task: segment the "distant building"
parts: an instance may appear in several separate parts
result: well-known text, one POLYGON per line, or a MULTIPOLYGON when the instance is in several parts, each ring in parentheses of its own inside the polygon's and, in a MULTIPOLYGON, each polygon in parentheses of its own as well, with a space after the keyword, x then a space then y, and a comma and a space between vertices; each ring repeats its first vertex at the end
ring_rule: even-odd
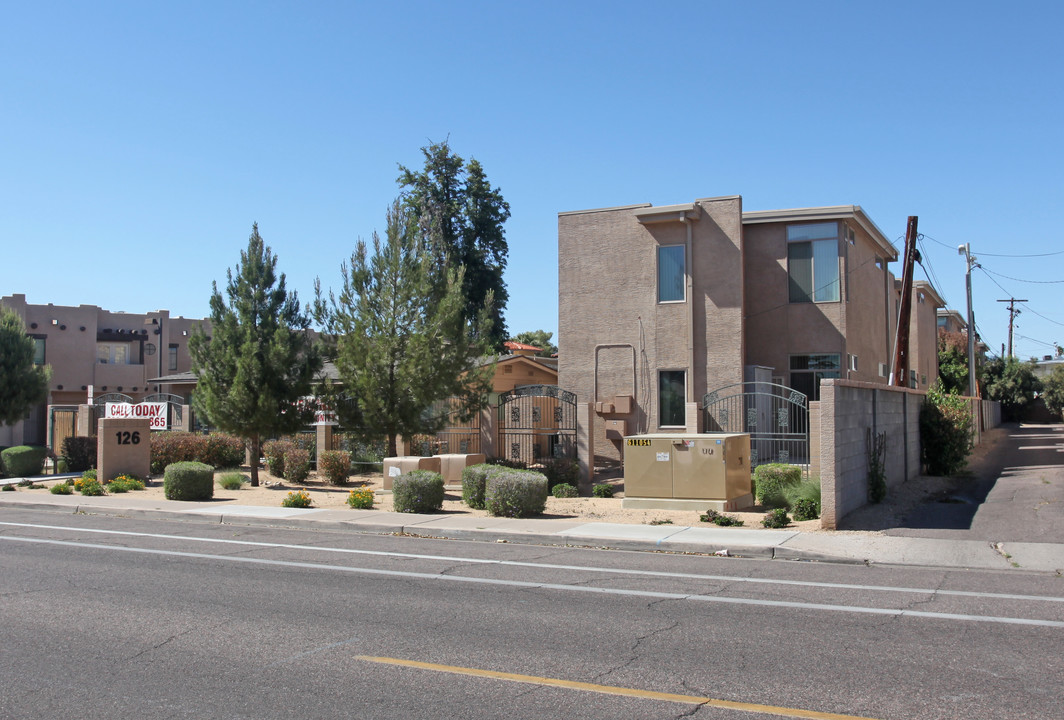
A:
POLYGON ((171 317, 168 310, 160 310, 143 314, 107 311, 94 305, 67 306, 28 304, 23 293, 0 298, 0 304, 12 310, 22 318, 28 333, 36 342, 36 363, 51 365, 52 373, 47 401, 31 410, 23 420, 11 426, 0 426, 0 446, 24 444, 44 445, 51 435, 48 408, 53 405, 74 407, 88 403, 90 386, 95 398, 116 392, 138 402, 151 395, 172 394, 180 396, 187 405, 195 382, 189 382, 191 362, 188 352, 188 340, 196 326, 210 327, 208 320, 171 317))

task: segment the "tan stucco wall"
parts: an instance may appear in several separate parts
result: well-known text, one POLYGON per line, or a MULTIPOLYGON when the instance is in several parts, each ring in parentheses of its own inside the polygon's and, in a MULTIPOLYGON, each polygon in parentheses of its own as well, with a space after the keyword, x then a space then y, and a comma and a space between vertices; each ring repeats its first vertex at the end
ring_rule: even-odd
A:
POLYGON ((685 302, 657 303, 657 247, 686 244, 687 228, 679 220, 641 224, 635 215, 649 206, 641 206, 559 214, 559 386, 577 394, 578 402, 610 402, 618 395, 634 395, 633 412, 604 414, 595 419, 595 455, 616 460, 620 459, 620 441, 605 439, 605 420, 626 420, 628 433, 658 431, 657 372, 661 368, 687 371, 687 400, 700 402, 707 389, 741 381, 743 361, 743 294, 741 224, 741 197, 698 200, 697 219, 691 220, 691 256, 688 269, 691 290, 685 302))

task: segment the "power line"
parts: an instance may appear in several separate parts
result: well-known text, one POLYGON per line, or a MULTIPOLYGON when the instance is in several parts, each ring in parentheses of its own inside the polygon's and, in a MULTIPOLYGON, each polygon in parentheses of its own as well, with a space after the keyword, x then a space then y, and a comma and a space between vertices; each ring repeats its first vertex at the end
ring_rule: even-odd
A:
MULTIPOLYGON (((1032 258, 1054 256, 1064 254, 1064 250, 1049 253, 1029 254, 999 254, 984 252, 972 253, 981 256, 987 256, 1009 258, 1032 258)), ((921 237, 928 239, 944 247, 951 248, 953 247, 928 235, 921 234, 921 237)))
POLYGON ((999 276, 1000 277, 1014 281, 1035 284, 1064 284, 1064 280, 1051 281, 1033 280, 1028 280, 1016 278, 987 270, 986 268, 982 268, 984 272, 999 276))

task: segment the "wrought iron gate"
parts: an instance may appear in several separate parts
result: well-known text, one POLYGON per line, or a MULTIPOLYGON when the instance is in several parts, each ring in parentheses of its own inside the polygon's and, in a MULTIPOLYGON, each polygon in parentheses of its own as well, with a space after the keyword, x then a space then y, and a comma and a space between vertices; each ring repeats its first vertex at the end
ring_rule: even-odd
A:
POLYGON ((576 458, 576 395, 553 385, 529 385, 500 394, 498 405, 498 454, 505 459, 523 462, 527 465, 535 465, 551 458, 576 458))
POLYGON ((722 432, 749 433, 751 437, 751 469, 760 464, 779 463, 801 465, 808 473, 809 455, 809 409, 806 395, 789 387, 767 382, 749 382, 730 385, 706 394, 703 399, 704 426, 705 432, 722 432))

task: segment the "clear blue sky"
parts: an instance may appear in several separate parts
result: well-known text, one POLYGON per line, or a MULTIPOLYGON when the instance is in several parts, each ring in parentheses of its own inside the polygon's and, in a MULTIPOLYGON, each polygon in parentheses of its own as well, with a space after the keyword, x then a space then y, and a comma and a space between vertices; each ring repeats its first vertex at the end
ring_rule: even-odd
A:
POLYGON ((1064 339, 1064 254, 1006 258, 1064 251, 1059 213, 1064 199, 1064 63, 1059 49, 1064 3, 794 2, 415 2, 35 2, 4 2, 0 44, 0 294, 25 293, 30 303, 91 304, 132 313, 164 308, 185 316, 206 317, 211 283, 236 264, 254 220, 302 301, 310 300, 315 276, 334 287, 357 239, 382 229, 400 164, 420 166, 420 146, 448 138, 459 155, 477 158, 510 204, 509 330, 557 329, 557 212, 635 203, 670 204, 740 193, 748 210, 858 203, 900 247, 908 215, 918 215, 926 267, 950 306, 964 312, 964 264, 955 247, 968 241, 983 267, 974 272, 977 326, 995 353, 1007 339, 1008 311, 1001 298, 1027 298, 1016 328, 1016 355, 1043 356, 1064 339))

